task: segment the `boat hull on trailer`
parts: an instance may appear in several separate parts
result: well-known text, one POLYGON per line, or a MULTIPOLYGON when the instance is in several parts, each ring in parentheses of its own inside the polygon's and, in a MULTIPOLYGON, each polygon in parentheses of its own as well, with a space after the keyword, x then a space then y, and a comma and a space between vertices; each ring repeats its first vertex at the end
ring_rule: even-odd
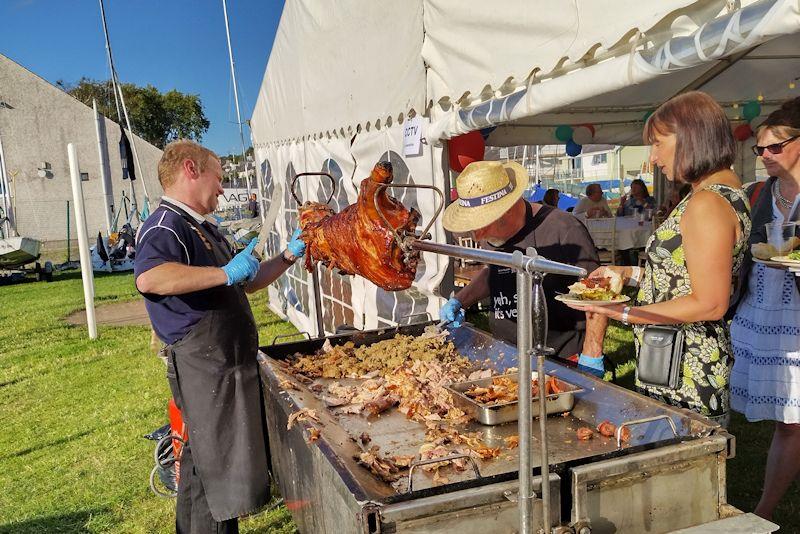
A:
POLYGON ((10 269, 22 267, 37 260, 40 255, 41 242, 35 239, 24 237, 9 237, 0 239, 0 269, 10 269))

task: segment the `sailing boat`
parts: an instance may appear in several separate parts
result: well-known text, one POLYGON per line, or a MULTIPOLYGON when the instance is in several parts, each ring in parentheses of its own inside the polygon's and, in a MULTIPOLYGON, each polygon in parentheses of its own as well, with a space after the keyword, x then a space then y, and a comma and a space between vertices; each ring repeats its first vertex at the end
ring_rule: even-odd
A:
POLYGON ((2 197, 2 207, 0 207, 0 270, 19 269, 39 259, 41 246, 41 241, 33 238, 19 235, 12 221, 10 210, 10 192, 1 140, 0 141, 0 197, 2 197))
POLYGON ((117 227, 117 219, 124 208, 128 214, 127 201, 124 192, 119 210, 114 217, 113 225, 108 228, 109 235, 105 238, 99 233, 95 245, 90 250, 93 271, 117 272, 134 270, 135 238, 134 219, 141 223, 149 213, 149 201, 145 178, 141 176, 141 184, 144 194, 144 209, 141 214, 138 210, 135 185, 137 168, 141 169, 127 107, 116 69, 110 41, 104 5, 104 0, 99 0, 100 13, 112 86, 120 131, 120 158, 122 165, 123 180, 128 180, 130 185, 131 210, 126 221, 118 232, 114 231, 117 227), (122 121, 131 135, 129 139, 122 121))

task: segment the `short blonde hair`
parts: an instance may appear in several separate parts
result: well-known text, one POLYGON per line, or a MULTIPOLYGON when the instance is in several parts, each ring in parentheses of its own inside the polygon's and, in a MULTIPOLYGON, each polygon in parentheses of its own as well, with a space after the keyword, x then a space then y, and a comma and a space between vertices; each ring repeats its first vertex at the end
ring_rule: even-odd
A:
POLYGON ((192 160, 201 172, 205 171, 207 165, 210 158, 220 159, 215 153, 193 141, 182 139, 169 143, 165 148, 162 156, 158 164, 158 178, 163 188, 167 188, 171 186, 175 183, 176 177, 183 163, 187 159, 192 160))

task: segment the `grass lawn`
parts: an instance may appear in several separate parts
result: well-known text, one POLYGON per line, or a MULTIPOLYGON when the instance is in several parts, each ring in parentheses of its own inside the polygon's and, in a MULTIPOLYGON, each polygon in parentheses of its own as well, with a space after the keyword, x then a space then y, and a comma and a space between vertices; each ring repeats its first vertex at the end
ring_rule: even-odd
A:
MULTIPOLYGON (((84 306, 79 272, 57 275, 53 283, 29 283, 0 287, 0 482, 0 534, 43 533, 163 533, 174 532, 174 501, 155 497, 148 488, 148 477, 153 465, 153 443, 141 436, 166 423, 166 403, 170 396, 162 362, 149 350, 150 330, 146 327, 99 327, 99 339, 90 342, 86 328, 67 326, 61 318, 84 306)), ((98 304, 137 298, 132 275, 119 274, 96 277, 96 300, 98 304)), ((241 522, 241 532, 292 532, 296 531, 287 510, 281 508, 241 522)), ((293 332, 294 328, 266 310, 266 291, 252 299, 262 342, 268 342, 274 335, 293 332)))
MULTIPOLYGON (((85 327, 67 326, 61 319, 84 305, 79 273, 59 274, 53 283, 32 283, 0 287, 0 435, 0 533, 162 533, 173 532, 173 501, 157 498, 148 490, 148 478, 152 465, 153 444, 141 436, 166 423, 166 405, 169 395, 163 365, 149 349, 150 331, 145 327, 100 327, 98 340, 90 342, 85 327)), ((728 501, 741 509, 751 511, 760 496, 766 453, 772 433, 771 423, 748 423, 735 413, 730 430, 737 438, 737 456, 728 463, 728 501)), ((631 331, 614 324, 608 331, 605 350, 616 364, 619 383, 632 386, 634 369, 631 331)), ((102 275, 96 278, 97 304, 137 298, 131 275, 102 275)), ((296 529, 284 507, 241 522, 241 532, 293 533, 296 529)), ((293 332, 294 328, 266 310, 266 291, 252 298, 262 343, 268 343, 274 335, 293 332)), ((800 488, 795 484, 775 515, 784 532, 800 532, 800 488)))

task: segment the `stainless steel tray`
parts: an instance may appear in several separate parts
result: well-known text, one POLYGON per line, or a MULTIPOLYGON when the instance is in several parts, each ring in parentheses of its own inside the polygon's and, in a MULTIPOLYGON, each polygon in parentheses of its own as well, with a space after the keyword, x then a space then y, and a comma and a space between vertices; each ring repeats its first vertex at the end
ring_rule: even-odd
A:
MULTIPOLYGON (((485 425, 495 425, 518 420, 518 401, 490 405, 477 402, 463 393, 474 386, 485 387, 492 384, 492 380, 500 376, 507 377, 516 383, 518 379, 518 373, 510 373, 503 375, 498 375, 488 378, 461 382, 452 384, 447 387, 453 395, 454 403, 468 414, 473 416, 477 421, 485 425)), ((564 385, 564 392, 546 395, 546 411, 547 415, 571 411, 575 403, 575 394, 584 390, 559 378, 558 382, 564 385)), ((538 413, 539 397, 532 398, 532 410, 535 417, 538 413)), ((537 372, 532 371, 532 380, 537 379, 537 372)))

